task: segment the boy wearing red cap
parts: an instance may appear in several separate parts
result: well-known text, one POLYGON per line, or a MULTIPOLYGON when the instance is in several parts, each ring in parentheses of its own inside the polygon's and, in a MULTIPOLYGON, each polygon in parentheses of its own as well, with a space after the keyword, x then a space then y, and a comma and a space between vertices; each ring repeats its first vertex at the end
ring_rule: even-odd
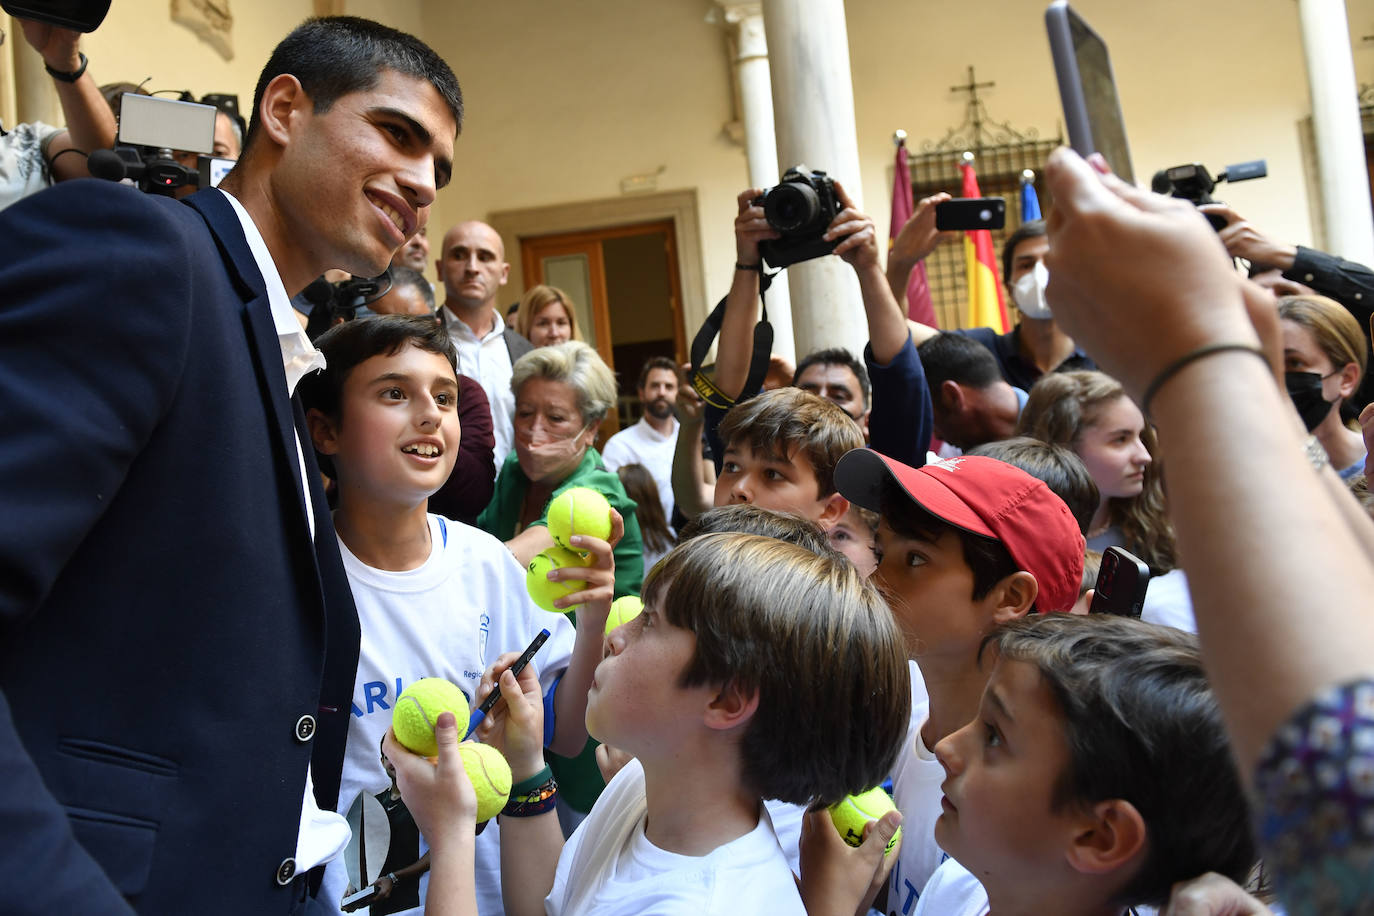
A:
POLYGON ((976 717, 989 674, 979 664, 979 646, 997 624, 1033 613, 1069 612, 1078 596, 1086 544, 1069 507, 1041 481, 1004 462, 984 457, 961 457, 912 468, 869 449, 855 449, 842 457, 834 470, 838 492, 854 504, 879 512, 878 568, 874 576, 904 634, 910 658, 918 663, 929 691, 928 706, 913 708, 912 726, 894 776, 894 799, 903 817, 904 841, 888 882, 888 913, 909 916, 922 888, 945 855, 933 840, 945 772, 929 748, 976 717))

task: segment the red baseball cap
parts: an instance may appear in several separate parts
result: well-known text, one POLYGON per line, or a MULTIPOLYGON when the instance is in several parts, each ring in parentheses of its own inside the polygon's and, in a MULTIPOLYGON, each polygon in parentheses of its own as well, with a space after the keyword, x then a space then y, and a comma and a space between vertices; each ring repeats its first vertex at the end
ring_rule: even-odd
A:
POLYGON ((1021 570, 1031 572, 1038 584, 1035 608, 1041 612, 1069 612, 1079 596, 1084 562, 1085 540, 1067 505, 1042 481, 1003 461, 981 456, 964 456, 929 463, 916 469, 864 447, 847 452, 836 465, 833 479, 841 495, 861 507, 880 512, 885 485, 894 483, 919 506, 953 527, 1001 542, 1021 570))

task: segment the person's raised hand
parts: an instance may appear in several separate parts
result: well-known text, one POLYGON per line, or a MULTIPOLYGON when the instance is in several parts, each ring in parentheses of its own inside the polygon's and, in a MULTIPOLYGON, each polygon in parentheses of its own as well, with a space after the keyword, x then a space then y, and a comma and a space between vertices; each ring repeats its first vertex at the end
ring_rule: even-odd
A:
POLYGON ((737 198, 738 213, 734 224, 736 243, 736 258, 738 263, 746 265, 756 265, 762 263, 758 245, 761 240, 780 238, 780 234, 769 225, 766 219, 763 206, 753 202, 764 193, 763 189, 750 189, 740 192, 737 198))
POLYGON ((596 761, 603 780, 607 783, 630 761, 634 759, 633 755, 619 749, 603 743, 598 743, 594 752, 596 761))
POLYGON ((54 70, 66 73, 73 72, 80 68, 79 45, 81 32, 27 19, 19 19, 26 40, 43 58, 45 63, 54 70))
POLYGON ((878 264, 879 260, 876 231, 872 218, 858 210, 839 180, 834 180, 836 196, 842 208, 833 219, 822 238, 828 241, 839 241, 833 253, 858 270, 878 264))
POLYGON ((902 264, 909 268, 929 256, 941 243, 957 237, 960 233, 956 230, 940 231, 935 226, 935 209, 938 204, 951 199, 951 194, 941 192, 922 199, 917 203, 912 215, 901 228, 889 254, 889 264, 902 264))
POLYGON ((395 770, 397 783, 408 808, 421 832, 433 848, 463 833, 470 837, 475 832, 477 803, 476 795, 458 752, 458 726, 452 712, 444 712, 437 717, 435 728, 438 756, 434 762, 408 750, 396 740, 394 732, 389 728, 383 742, 383 751, 395 770))
POLYGON ((900 851, 900 839, 889 854, 884 855, 885 847, 895 834, 901 822, 901 813, 893 809, 866 827, 863 842, 859 847, 851 847, 839 836, 827 809, 808 811, 803 820, 800 844, 800 892, 809 916, 848 916, 866 913, 887 879, 900 851))
POLYGON ((1272 911, 1260 901, 1247 893, 1231 880, 1217 873, 1209 872, 1195 879, 1175 884, 1172 889, 1168 903, 1160 912, 1160 916, 1272 916, 1272 911))
POLYGON ((1217 234, 1231 256, 1246 259, 1253 264, 1286 269, 1292 266, 1297 247, 1282 245, 1264 235, 1251 223, 1225 204, 1215 203, 1202 205, 1199 209, 1203 213, 1222 217, 1227 223, 1217 234))
POLYGON ((1099 155, 1090 163, 1064 147, 1051 154, 1045 176, 1056 203, 1046 223, 1051 247, 1045 261, 1051 279, 1047 294, 1058 323, 1138 400, 1161 370, 1199 347, 1217 343, 1255 345, 1257 336, 1243 305, 1242 285, 1212 227, 1190 203, 1142 191, 1112 175, 1099 155))

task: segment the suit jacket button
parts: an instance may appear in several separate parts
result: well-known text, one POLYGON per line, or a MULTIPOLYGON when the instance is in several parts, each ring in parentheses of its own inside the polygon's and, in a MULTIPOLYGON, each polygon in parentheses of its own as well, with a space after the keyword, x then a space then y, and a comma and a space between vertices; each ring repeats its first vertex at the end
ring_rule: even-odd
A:
POLYGON ((295 725, 295 736, 297 740, 303 743, 311 740, 316 730, 316 724, 315 720, 312 716, 307 714, 300 717, 295 725))
POLYGON ((294 858, 288 857, 282 861, 276 872, 276 881, 280 886, 285 886, 290 884, 296 873, 296 863, 294 858))

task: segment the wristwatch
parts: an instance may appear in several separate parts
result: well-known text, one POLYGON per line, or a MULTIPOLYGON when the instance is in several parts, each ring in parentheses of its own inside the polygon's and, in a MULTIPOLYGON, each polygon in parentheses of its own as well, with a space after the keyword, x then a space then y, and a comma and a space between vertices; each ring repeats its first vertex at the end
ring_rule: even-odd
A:
POLYGON ((385 876, 392 882, 393 886, 399 885, 399 880, 397 876, 393 871, 385 876))

